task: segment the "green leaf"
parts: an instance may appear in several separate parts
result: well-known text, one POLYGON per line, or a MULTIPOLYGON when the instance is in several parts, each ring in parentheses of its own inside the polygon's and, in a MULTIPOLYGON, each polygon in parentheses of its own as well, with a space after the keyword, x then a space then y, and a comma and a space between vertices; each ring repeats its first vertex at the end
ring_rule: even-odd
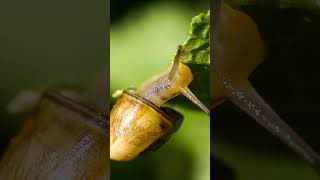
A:
POLYGON ((189 66, 194 76, 194 79, 189 88, 195 93, 197 97, 207 105, 209 105, 210 71, 210 11, 207 11, 196 16, 192 18, 189 29, 189 34, 186 41, 184 42, 183 47, 184 50, 181 62, 189 66))
POLYGON ((190 24, 189 36, 183 45, 185 52, 185 54, 182 59, 182 63, 189 64, 194 64, 203 65, 207 69, 210 64, 210 11, 207 11, 209 12, 199 14, 193 18, 190 24))

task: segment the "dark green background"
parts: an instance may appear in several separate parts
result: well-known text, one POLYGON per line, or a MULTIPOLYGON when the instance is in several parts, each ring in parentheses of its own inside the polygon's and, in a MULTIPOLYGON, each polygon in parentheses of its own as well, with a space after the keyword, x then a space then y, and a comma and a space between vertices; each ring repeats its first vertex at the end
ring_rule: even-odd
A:
POLYGON ((10 114, 6 111, 6 107, 10 100, 20 91, 24 89, 33 89, 40 92, 45 89, 66 86, 74 88, 75 90, 82 89, 90 83, 107 64, 107 28, 108 15, 107 8, 108 2, 104 0, 95 1, 75 0, 57 0, 53 1, 43 0, 32 0, 28 1, 20 0, 4 0, 0 2, 0 104, 0 149, 2 150, 23 123, 23 118, 10 114))

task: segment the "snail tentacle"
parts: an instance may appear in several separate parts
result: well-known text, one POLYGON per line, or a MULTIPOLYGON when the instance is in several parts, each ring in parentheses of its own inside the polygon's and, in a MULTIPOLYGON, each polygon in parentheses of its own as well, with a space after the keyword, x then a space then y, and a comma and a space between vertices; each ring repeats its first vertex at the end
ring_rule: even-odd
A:
POLYGON ((210 114, 210 110, 196 97, 188 87, 187 87, 182 88, 181 86, 180 90, 182 94, 190 100, 196 105, 200 108, 205 112, 208 114, 210 114))
POLYGON ((238 86, 227 80, 228 81, 223 81, 228 93, 227 98, 257 121, 257 122, 290 147, 296 152, 302 156, 319 174, 320 172, 320 158, 318 154, 291 128, 289 126, 263 99, 256 91, 248 81, 241 84, 241 86, 238 86))

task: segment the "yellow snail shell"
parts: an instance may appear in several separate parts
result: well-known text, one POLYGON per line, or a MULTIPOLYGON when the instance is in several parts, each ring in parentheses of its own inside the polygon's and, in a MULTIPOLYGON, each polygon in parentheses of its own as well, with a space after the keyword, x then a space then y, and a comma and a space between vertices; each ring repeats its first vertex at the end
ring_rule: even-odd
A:
POLYGON ((149 101, 130 92, 124 91, 122 95, 114 106, 111 112, 110 117, 110 156, 111 160, 124 161, 132 160, 147 149, 160 145, 170 137, 170 135, 178 129, 182 122, 182 115, 175 111, 168 108, 160 108, 149 101))

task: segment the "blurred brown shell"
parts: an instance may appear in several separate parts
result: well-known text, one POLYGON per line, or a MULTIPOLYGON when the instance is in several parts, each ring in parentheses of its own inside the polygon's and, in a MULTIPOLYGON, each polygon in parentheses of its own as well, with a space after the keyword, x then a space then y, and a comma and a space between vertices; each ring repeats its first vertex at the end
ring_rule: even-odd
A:
POLYGON ((1 179, 14 180, 64 180, 99 179, 104 180, 109 179, 108 173, 108 150, 109 152, 106 119, 94 112, 56 93, 46 93, 35 110, 27 119, 22 129, 19 133, 11 142, 3 156, 0 165, 0 175, 1 179))

